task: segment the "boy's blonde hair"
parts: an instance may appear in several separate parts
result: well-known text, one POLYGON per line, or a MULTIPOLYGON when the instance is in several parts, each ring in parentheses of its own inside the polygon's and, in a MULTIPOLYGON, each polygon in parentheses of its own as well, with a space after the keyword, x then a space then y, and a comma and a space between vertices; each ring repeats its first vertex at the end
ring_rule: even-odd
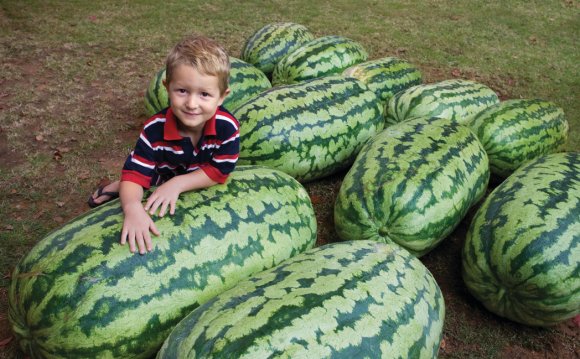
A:
POLYGON ((186 37, 181 41, 175 45, 168 55, 166 61, 166 80, 169 85, 171 81, 174 69, 179 65, 184 64, 189 65, 201 73, 205 75, 217 76, 221 95, 223 95, 228 88, 230 65, 229 56, 222 46, 210 38, 203 36, 194 34, 186 37))

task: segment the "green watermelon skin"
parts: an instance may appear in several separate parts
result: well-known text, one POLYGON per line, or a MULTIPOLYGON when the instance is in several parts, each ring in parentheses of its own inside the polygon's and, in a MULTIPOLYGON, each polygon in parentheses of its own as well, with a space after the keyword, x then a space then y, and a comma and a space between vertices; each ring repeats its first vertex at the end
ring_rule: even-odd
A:
POLYGON ((328 244, 298 255, 267 271, 257 274, 195 310, 177 325, 164 344, 158 355, 157 359, 182 358, 435 358, 438 354, 445 314, 445 306, 442 294, 432 275, 418 259, 397 246, 369 241, 352 241, 328 244))
POLYGON ((166 71, 164 67, 158 71, 151 80, 146 90, 144 98, 145 110, 145 114, 150 117, 164 109, 169 106, 169 100, 167 91, 163 83, 166 78, 166 71))
POLYGON ((383 58, 371 60, 350 67, 343 71, 342 75, 356 78, 367 85, 373 91, 377 94, 385 106, 391 98, 397 93, 410 87, 422 84, 422 74, 418 68, 405 60, 394 57, 387 57, 383 58))
POLYGON ((275 67, 272 74, 272 85, 277 86, 287 84, 293 84, 312 79, 326 76, 340 74, 349 67, 367 60, 368 54, 361 44, 345 37, 333 35, 331 36, 319 37, 307 43, 290 53, 279 61, 275 67))
POLYGON ((499 99, 496 93, 484 84, 468 80, 455 79, 442 81, 436 83, 416 85, 399 92, 392 97, 387 104, 386 117, 387 124, 394 124, 416 117, 441 117, 456 121, 462 124, 469 124, 473 117, 488 107, 499 103, 499 99))
POLYGON ((263 168, 238 166, 224 185, 217 185, 204 190, 183 194, 178 202, 175 215, 155 219, 161 235, 154 238, 154 250, 146 255, 130 254, 128 247, 118 244, 123 220, 122 211, 117 200, 84 214, 41 240, 15 268, 9 290, 9 318, 22 350, 33 358, 148 358, 156 353, 173 327, 193 309, 253 274, 272 267, 284 260, 313 247, 316 240, 316 218, 307 192, 296 180, 281 172, 263 168))
POLYGON ((568 137, 569 126, 562 109, 552 102, 539 99, 514 99, 504 101, 490 107, 477 114, 469 126, 476 134, 484 146, 488 155, 492 174, 505 178, 525 162, 547 154, 563 151, 568 137))
POLYGON ((526 163, 501 183, 486 199, 473 218, 466 237, 462 255, 462 277, 469 291, 489 310, 498 315, 523 324, 533 326, 551 326, 580 314, 580 153, 550 154, 526 163))
POLYGON ((253 98, 236 109, 233 113, 240 122, 240 164, 265 166, 277 169, 289 174, 303 183, 330 175, 349 166, 364 143, 370 138, 384 128, 383 108, 377 95, 356 79, 337 75, 308 81, 298 84, 275 87, 253 98))
MULTIPOLYGON (((229 84, 230 92, 223 102, 223 106, 230 111, 232 111, 245 101, 258 94, 272 87, 270 81, 263 72, 252 65, 244 61, 234 57, 230 57, 230 71, 229 84)), ((169 100, 167 91, 163 83, 166 77, 166 71, 164 67, 155 76, 151 81, 145 96, 145 106, 147 115, 152 116, 169 106, 169 100)))
POLYGON ((417 118, 387 127, 363 147, 341 184, 334 208, 334 218, 335 228, 340 238, 347 240, 369 239, 379 242, 396 243, 419 257, 431 250, 456 228, 467 212, 484 195, 489 179, 489 166, 486 153, 478 139, 468 128, 450 120, 438 118, 417 118))
POLYGON ((270 81, 264 73, 254 66, 242 60, 230 56, 231 69, 230 67, 230 92, 223 102, 223 106, 231 112, 248 100, 262 92, 266 91, 272 87, 270 81))
POLYGON ((264 26, 251 35, 246 41, 241 52, 240 58, 254 66, 270 77, 275 66, 283 57, 315 38, 308 28, 299 24, 288 22, 276 22, 264 26))

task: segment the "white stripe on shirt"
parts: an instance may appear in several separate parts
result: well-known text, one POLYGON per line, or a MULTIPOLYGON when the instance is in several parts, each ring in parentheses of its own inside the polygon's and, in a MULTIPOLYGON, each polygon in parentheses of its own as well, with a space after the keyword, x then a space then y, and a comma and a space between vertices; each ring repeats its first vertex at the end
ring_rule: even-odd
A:
POLYGON ((235 134, 237 135, 233 136, 226 140, 221 143, 222 145, 228 143, 232 141, 235 141, 238 137, 239 139, 239 134, 235 134))
POLYGON ((225 162, 236 163, 237 159, 238 158, 232 159, 219 159, 213 158, 214 163, 215 162, 222 163, 220 162, 225 162))
POLYGON ((166 122, 166 118, 161 117, 153 120, 145 125, 144 128, 145 129, 152 125, 160 122, 164 123, 166 122))
POLYGON ((238 127, 236 123, 228 117, 221 115, 216 115, 216 119, 223 120, 227 121, 228 122, 236 129, 238 129, 238 127))
POLYGON ((155 168, 155 165, 146 164, 146 163, 140 161, 134 157, 131 157, 131 162, 132 162, 138 165, 146 168, 153 169, 155 168))

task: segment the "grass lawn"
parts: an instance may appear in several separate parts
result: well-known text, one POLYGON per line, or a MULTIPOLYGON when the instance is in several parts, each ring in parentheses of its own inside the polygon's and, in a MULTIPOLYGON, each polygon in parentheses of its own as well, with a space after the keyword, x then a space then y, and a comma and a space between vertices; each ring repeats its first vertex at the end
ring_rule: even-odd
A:
MULTIPOLYGON (((24 358, 11 334, 7 317, 7 290, 12 270, 22 256, 47 233, 88 210, 85 200, 100 182, 116 178, 145 118, 143 96, 150 79, 163 66, 166 53, 183 35, 192 32, 203 33, 223 43, 232 56, 238 57, 247 37, 267 23, 283 21, 304 24, 317 36, 341 35, 360 42, 369 53, 370 60, 395 55, 414 64, 422 71, 425 83, 455 78, 473 79, 491 87, 502 99, 539 98, 553 102, 563 108, 570 126, 567 151, 580 151, 580 53, 577 48, 580 35, 580 2, 573 0, 454 1, 448 0, 408 1, 256 1, 112 1, 22 1, 0 0, 0 265, 3 275, 0 281, 0 358, 24 358)), ((580 328, 571 321, 546 329, 526 327, 498 317, 488 312, 467 293, 459 275, 461 248, 473 209, 457 229, 438 248, 421 259, 435 276, 445 296, 446 312, 444 335, 440 353, 441 358, 580 358, 580 328)), ((336 240, 332 220, 332 207, 344 172, 306 185, 314 204, 319 224, 319 244, 336 240)))

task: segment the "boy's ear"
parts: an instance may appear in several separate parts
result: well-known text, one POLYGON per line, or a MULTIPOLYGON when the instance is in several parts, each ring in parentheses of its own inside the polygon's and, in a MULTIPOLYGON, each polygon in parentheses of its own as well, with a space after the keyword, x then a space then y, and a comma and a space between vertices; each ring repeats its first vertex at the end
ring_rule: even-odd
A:
POLYGON ((221 96, 221 99, 219 105, 222 105, 225 99, 229 94, 230 92, 230 88, 227 88, 221 96))
POLYGON ((166 79, 163 79, 162 82, 164 86, 166 89, 167 90, 168 90, 168 86, 167 81, 166 79))

